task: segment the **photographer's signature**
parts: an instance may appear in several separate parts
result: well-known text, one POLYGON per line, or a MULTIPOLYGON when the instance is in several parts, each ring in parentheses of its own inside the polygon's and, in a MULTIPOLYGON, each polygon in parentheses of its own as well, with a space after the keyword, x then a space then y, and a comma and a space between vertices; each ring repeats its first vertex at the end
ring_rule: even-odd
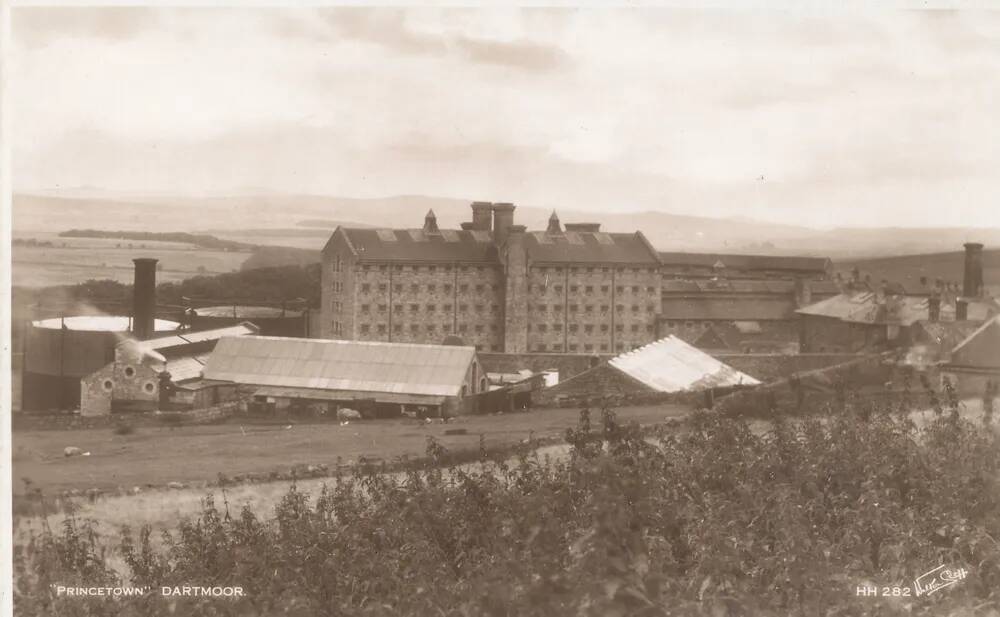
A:
POLYGON ((964 568, 959 568, 945 565, 941 565, 918 576, 914 581, 912 586, 898 585, 880 587, 870 584, 864 584, 856 586, 856 595, 866 597, 916 597, 929 596, 938 591, 952 586, 965 579, 968 575, 968 571, 964 568))
POLYGON ((916 596, 930 595, 937 591, 951 586, 966 578, 968 574, 966 568, 954 568, 941 565, 917 577, 914 582, 914 591, 916 596))

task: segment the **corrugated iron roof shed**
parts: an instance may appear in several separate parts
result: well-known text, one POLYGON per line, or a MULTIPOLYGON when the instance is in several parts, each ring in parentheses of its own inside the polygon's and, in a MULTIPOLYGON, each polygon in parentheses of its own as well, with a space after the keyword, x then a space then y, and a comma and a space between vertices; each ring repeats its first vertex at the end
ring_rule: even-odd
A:
POLYGON ((475 347, 469 347, 253 336, 223 338, 212 353, 204 371, 204 377, 208 379, 256 385, 443 396, 457 396, 475 356, 475 347))
POLYGON ((674 392, 742 385, 759 385, 759 381, 723 363, 674 336, 663 339, 615 357, 609 361, 610 365, 651 388, 661 392, 674 392))
POLYGON ((405 394, 379 392, 373 393, 360 393, 354 390, 332 390, 271 386, 265 386, 255 391, 254 396, 265 396, 277 398, 287 398, 311 400, 342 401, 363 400, 373 398, 379 403, 438 405, 442 404, 446 397, 440 396, 405 394))

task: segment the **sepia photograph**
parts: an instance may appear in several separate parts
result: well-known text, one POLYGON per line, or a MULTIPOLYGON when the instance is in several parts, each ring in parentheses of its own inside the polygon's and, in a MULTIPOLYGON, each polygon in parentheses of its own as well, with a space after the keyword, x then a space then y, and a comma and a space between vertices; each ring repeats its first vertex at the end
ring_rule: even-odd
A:
POLYGON ((335 4, 64 6, 21 3, 0 7, 0 191, 3 195, 2 359, 4 575, 0 609, 20 617, 326 617, 1000 617, 1000 270, 1000 5, 753 2, 735 6, 691 2, 540 6, 335 4))

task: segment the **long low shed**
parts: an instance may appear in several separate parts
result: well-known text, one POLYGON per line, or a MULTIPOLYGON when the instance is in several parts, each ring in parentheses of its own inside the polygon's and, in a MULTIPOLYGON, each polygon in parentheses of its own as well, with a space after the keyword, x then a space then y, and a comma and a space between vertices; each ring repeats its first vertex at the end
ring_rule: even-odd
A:
POLYGON ((487 389, 487 378, 480 365, 474 347, 255 336, 222 340, 208 359, 203 373, 206 380, 258 387, 252 393, 257 397, 280 400, 347 402, 354 400, 373 401, 382 405, 418 405, 439 407, 450 404, 457 405, 464 399, 487 389))

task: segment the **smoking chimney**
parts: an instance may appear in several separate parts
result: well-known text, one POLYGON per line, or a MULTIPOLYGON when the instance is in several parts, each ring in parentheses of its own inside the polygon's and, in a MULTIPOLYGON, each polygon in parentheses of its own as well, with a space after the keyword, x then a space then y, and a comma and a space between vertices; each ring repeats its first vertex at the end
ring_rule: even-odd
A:
POLYGON ((983 283, 983 278, 982 255, 983 244, 979 243, 964 243, 965 253, 963 289, 963 296, 972 298, 979 297, 982 291, 983 283))
POLYGON ((151 338, 155 332, 155 317, 156 265, 159 260, 152 258, 135 258, 134 263, 133 313, 133 335, 136 339, 143 340, 151 338))
POLYGON ((472 225, 469 229, 484 231, 490 231, 492 228, 492 205, 490 202, 476 201, 471 204, 471 208, 473 212, 473 216, 472 225))
POLYGON ((511 203, 496 203, 492 205, 493 217, 493 226, 494 240, 498 246, 503 245, 506 240, 510 228, 513 224, 515 206, 511 203))

